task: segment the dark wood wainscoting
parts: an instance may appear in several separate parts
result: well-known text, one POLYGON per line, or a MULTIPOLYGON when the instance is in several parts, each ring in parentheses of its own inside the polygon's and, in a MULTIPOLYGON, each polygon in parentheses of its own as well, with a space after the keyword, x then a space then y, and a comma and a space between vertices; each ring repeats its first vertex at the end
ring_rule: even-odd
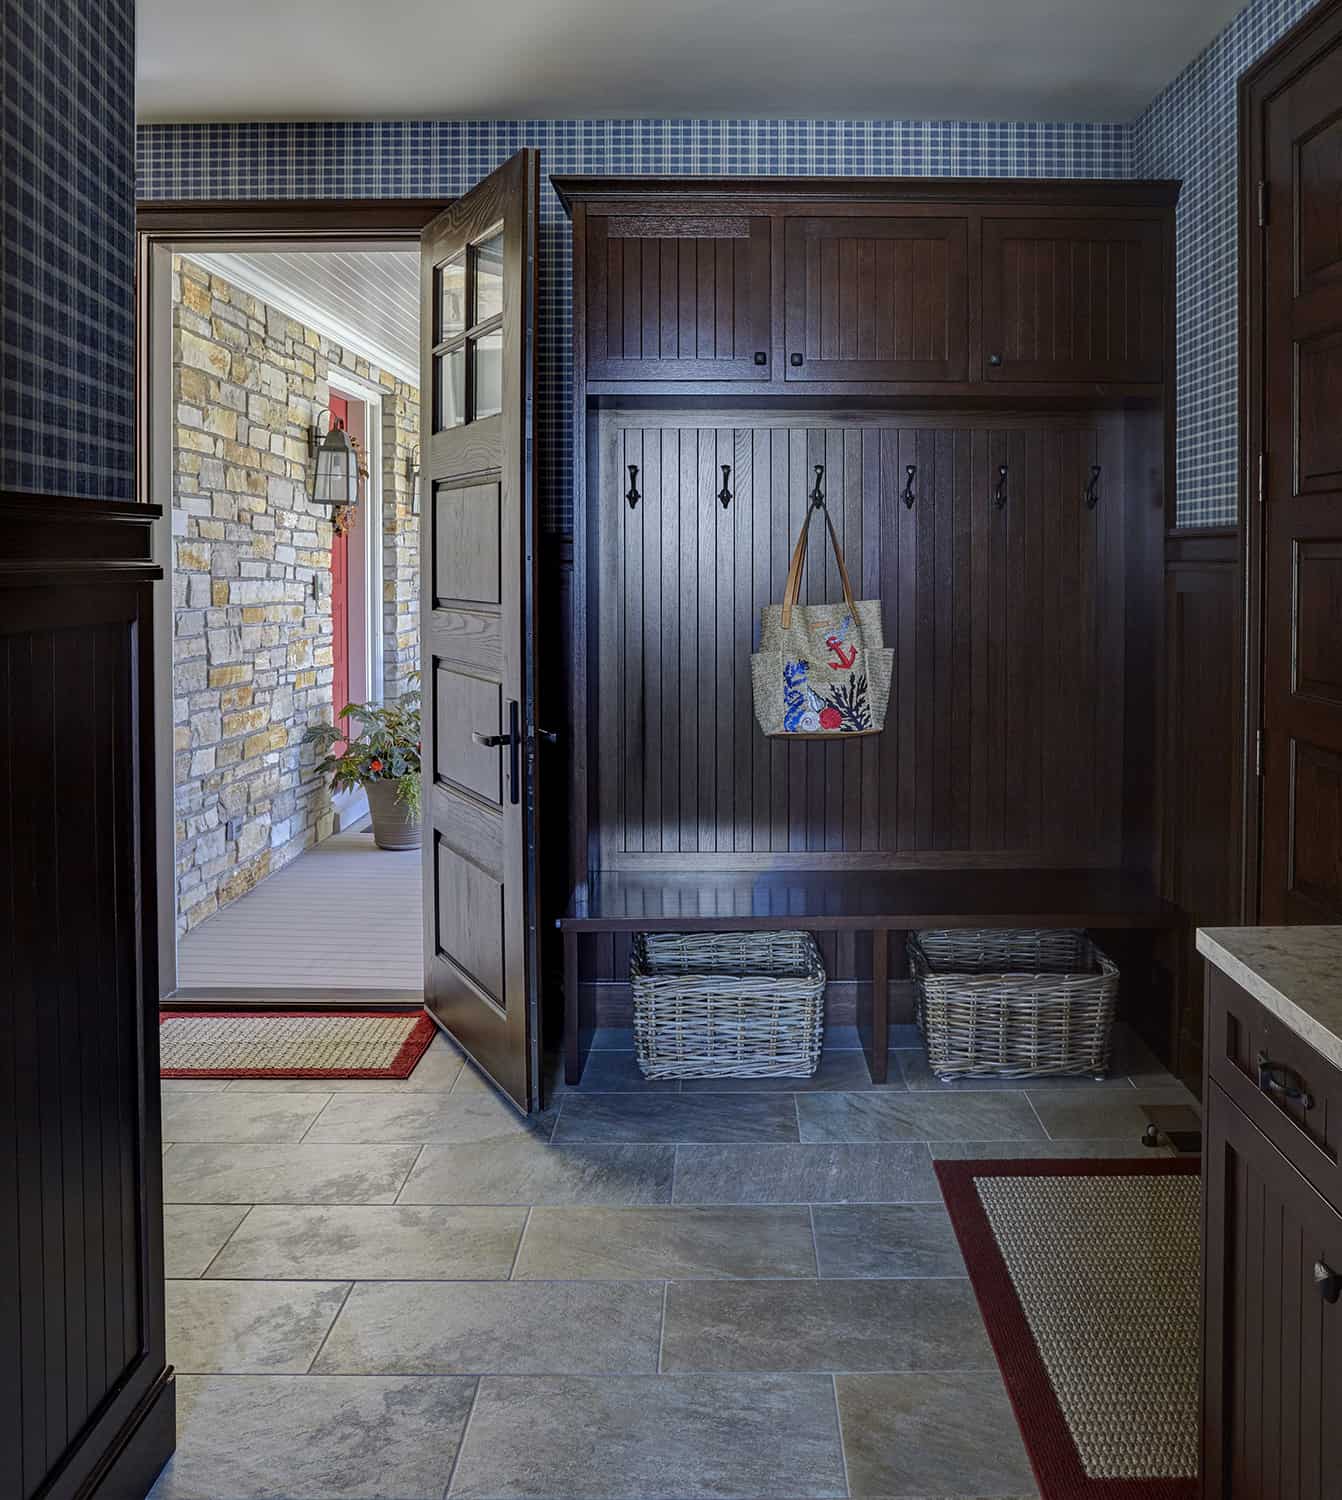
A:
POLYGON ((0 913, 8 970, 0 1004, 0 1399, 0 1494, 17 1500, 140 1500, 174 1447, 173 1387, 165 1359, 153 829, 151 591, 161 571, 150 562, 150 527, 158 507, 5 494, 0 506, 0 802, 5 810, 0 856, 0 913))
POLYGON ((1166 697, 1163 895, 1187 915, 1187 926, 1177 940, 1169 1046, 1173 1070, 1193 1087, 1201 1086, 1204 963, 1194 949, 1193 934, 1198 925, 1225 925, 1239 922, 1240 848, 1241 673, 1239 536, 1235 528, 1173 531, 1166 539, 1166 697))

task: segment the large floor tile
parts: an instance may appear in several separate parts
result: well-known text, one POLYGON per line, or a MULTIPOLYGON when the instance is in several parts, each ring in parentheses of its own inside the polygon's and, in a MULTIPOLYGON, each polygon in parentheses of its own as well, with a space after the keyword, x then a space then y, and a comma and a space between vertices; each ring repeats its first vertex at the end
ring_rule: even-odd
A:
POLYGON ((521 1209, 400 1206, 292 1206, 255 1208, 210 1268, 210 1277, 285 1279, 507 1279, 527 1214, 521 1209))
POLYGON ((663 1283, 625 1281, 572 1283, 361 1283, 355 1287, 315 1366, 318 1373, 435 1374, 482 1374, 655 1373, 657 1366, 664 1291, 663 1283))
POLYGON ((707 1277, 814 1277, 815 1258, 809 1211, 801 1207, 755 1208, 537 1208, 532 1211, 513 1274, 516 1279, 657 1279, 707 1277))
POLYGON ((644 1500, 671 1495, 687 1500, 771 1500, 818 1500, 847 1494, 829 1377, 760 1375, 621 1378, 484 1378, 448 1495, 456 1500, 538 1500, 558 1496, 583 1496, 598 1500, 644 1500))
POLYGON ((440 1500, 451 1472, 477 1382, 446 1377, 423 1379, 364 1377, 186 1376, 177 1379, 178 1450, 151 1494, 151 1500, 385 1500, 440 1500))
MULTIPOLYGON (((465 1065, 463 1055, 441 1036, 433 1041, 418 1062, 408 1079, 322 1079, 320 1089, 334 1093, 388 1093, 450 1092, 465 1065)), ((297 1086, 294 1079, 237 1079, 227 1082, 228 1092, 284 1093, 292 1091, 297 1086)))
POLYGON ((895 1204, 891 1205, 815 1206, 813 1214, 820 1277, 938 1277, 966 1275, 964 1263, 950 1219, 943 1206, 930 1204, 895 1204))
POLYGON ((628 1093, 624 1094, 566 1094, 563 1099, 554 1139, 559 1142, 580 1141, 619 1141, 657 1143, 754 1141, 794 1142, 799 1138, 792 1095, 705 1095, 628 1093))
POLYGON ((933 1072, 926 1053, 922 1048, 900 1050, 892 1054, 892 1061, 898 1063, 898 1071, 909 1090, 954 1094, 978 1092, 1067 1089, 1091 1089, 1109 1087, 1130 1087, 1127 1077, 1113 1068, 1102 1081, 1088 1075, 1070 1075, 1036 1078, 1016 1078, 980 1076, 944 1081, 933 1072))
POLYGON ((184 1373, 306 1374, 349 1291, 348 1283, 195 1280, 166 1282, 167 1354, 169 1364, 184 1373))
POLYGON ((869 1375, 840 1375, 836 1381, 850 1488, 853 1497, 1030 1496, 1037 1494, 1030 1465, 1001 1378, 995 1371, 869 1375))
POLYGON ((933 1141, 929 1148, 934 1159, 957 1160, 970 1159, 979 1160, 1105 1158, 1149 1158, 1153 1156, 1170 1154, 1166 1148, 1146 1148, 1137 1135, 1114 1138, 1020 1141, 933 1141))
POLYGON ((876 1086, 872 1083, 865 1055, 858 1049, 837 1049, 825 1047, 815 1073, 808 1077, 794 1078, 705 1078, 684 1080, 682 1086, 684 1093, 774 1093, 828 1090, 903 1089, 904 1083, 897 1070, 891 1069, 888 1083, 876 1086))
POLYGON ((662 1359, 664 1371, 871 1371, 993 1368, 993 1358, 971 1288, 966 1279, 901 1280, 719 1281, 673 1282, 668 1289, 662 1359))
MULTIPOLYGON (((1180 1085, 1171 1088, 1100 1091, 1088 1096, 1067 1093, 1031 1094, 1030 1099, 1050 1137, 1057 1139, 1112 1137, 1139 1139, 1149 1123, 1141 1105, 1196 1105, 1195 1097, 1180 1085)), ((965 1132, 963 1138, 970 1138, 971 1132, 965 1132)))
POLYGON ((472 1089, 447 1093, 350 1094, 334 1097, 305 1139, 314 1143, 471 1143, 503 1138, 548 1135, 552 1120, 544 1115, 527 1120, 490 1089, 472 1089))
POLYGON ((163 1137, 175 1143, 297 1143, 330 1099, 329 1093, 291 1091, 282 1095, 244 1095, 225 1092, 173 1092, 162 1095, 163 1137))
POLYGON ((463 1145, 426 1145, 398 1200, 411 1203, 582 1205, 641 1205, 671 1202, 675 1146, 631 1144, 554 1145, 526 1136, 463 1145))
POLYGON ((193 1278, 201 1275, 246 1214, 248 1206, 211 1204, 195 1205, 167 1203, 164 1210, 165 1275, 169 1278, 193 1278))
POLYGON ((940 1201, 940 1195, 926 1145, 913 1142, 888 1143, 696 1146, 677 1147, 674 1201, 685 1203, 800 1203, 940 1201))
POLYGON ((219 1204, 346 1203, 392 1203, 421 1151, 418 1146, 224 1145, 185 1143, 178 1145, 164 1157, 164 1196, 167 1203, 219 1204))
POLYGON ((560 1057, 552 1058, 548 1076, 550 1093, 588 1092, 679 1092, 682 1084, 676 1079, 648 1079, 643 1076, 633 1051, 602 1050, 589 1052, 579 1084, 570 1086, 565 1079, 564 1060, 560 1057))
POLYGON ((1043 1139, 1044 1132, 1025 1094, 1005 1092, 958 1093, 874 1092, 799 1095, 797 1105, 802 1141, 858 1141, 960 1139, 1043 1139))

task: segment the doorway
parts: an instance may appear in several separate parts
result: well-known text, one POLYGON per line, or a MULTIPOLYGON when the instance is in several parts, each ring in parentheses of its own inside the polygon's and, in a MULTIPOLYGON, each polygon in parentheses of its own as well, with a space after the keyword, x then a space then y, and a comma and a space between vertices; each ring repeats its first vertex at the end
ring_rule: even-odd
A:
MULTIPOLYGON (((380 706, 416 689, 418 639, 418 234, 335 232, 336 205, 330 235, 249 232, 246 209, 184 215, 155 208, 153 216, 182 222, 183 232, 141 237, 147 324, 141 375, 146 419, 143 480, 172 503, 158 543, 170 576, 159 599, 159 701, 172 707, 159 720, 160 991, 180 1002, 419 1001, 423 991, 420 865, 417 854, 376 849, 363 787, 332 789, 304 735, 351 703, 380 706), (316 447, 332 424, 348 433, 358 459, 358 500, 348 507, 320 507, 312 492, 316 447)), ((360 205, 351 227, 378 207, 360 205)))

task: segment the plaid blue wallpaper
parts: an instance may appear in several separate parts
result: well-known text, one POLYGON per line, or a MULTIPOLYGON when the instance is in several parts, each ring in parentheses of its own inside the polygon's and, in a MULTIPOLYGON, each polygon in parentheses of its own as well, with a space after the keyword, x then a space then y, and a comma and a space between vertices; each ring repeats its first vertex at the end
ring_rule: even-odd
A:
POLYGON ((1178 209, 1177 303, 1178 361, 1177 499, 1179 524, 1197 526, 1235 524, 1238 512, 1237 481, 1237 85, 1241 74, 1311 8, 1315 0, 1255 0, 1155 100, 1132 126, 1131 164, 1134 176, 1181 178, 1184 184, 1178 209))
POLYGON ((133 392, 134 0, 3 0, 0 121, 4 159, 0 340, 0 482, 5 489, 103 499, 129 499, 133 485, 133 392))
MULTIPOLYGON (((137 134, 137 181, 142 198, 185 198, 366 196, 449 197, 459 195, 524 144, 540 147, 544 173, 806 175, 907 175, 1123 177, 1130 174, 1129 131, 1126 126, 1085 124, 852 121, 631 121, 411 122, 166 126, 142 127, 137 134)), ((547 181, 542 197, 542 339, 539 401, 542 515, 549 529, 567 529, 570 523, 570 291, 571 241, 568 222, 547 181)))

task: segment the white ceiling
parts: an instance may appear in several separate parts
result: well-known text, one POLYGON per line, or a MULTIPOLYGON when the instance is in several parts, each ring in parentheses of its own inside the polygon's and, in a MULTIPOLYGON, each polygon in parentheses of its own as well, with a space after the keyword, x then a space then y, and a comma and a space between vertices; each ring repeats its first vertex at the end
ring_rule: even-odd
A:
POLYGON ((138 109, 143 121, 424 118, 492 119, 651 117, 1131 120, 1216 34, 1246 0, 380 0, 229 0, 138 0, 138 109))
POLYGON ((188 257, 233 284, 413 385, 419 385, 419 253, 417 248, 402 250, 323 250, 190 253, 188 257))

